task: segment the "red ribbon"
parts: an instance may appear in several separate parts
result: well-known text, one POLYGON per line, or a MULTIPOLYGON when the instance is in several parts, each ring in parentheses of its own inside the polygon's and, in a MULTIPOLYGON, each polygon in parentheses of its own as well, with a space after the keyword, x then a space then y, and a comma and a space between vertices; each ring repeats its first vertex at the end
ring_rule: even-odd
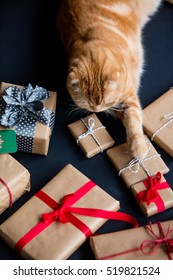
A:
POLYGON ((148 230, 155 238, 155 239, 148 240, 144 240, 141 244, 141 245, 135 248, 131 249, 121 252, 100 258, 98 259, 101 260, 105 260, 110 259, 114 257, 119 257, 119 256, 134 252, 139 251, 146 255, 150 255, 155 254, 158 248, 162 245, 163 249, 165 250, 169 260, 172 260, 171 255, 172 252, 173 254, 173 238, 170 238, 169 240, 168 236, 173 232, 173 229, 171 230, 169 225, 166 233, 164 233, 162 226, 160 222, 157 223, 157 225, 159 230, 159 234, 161 235, 156 235, 153 230, 152 228, 152 224, 150 222, 149 226, 145 226, 144 228, 148 230))
POLYGON ((3 186, 5 186, 6 189, 9 195, 9 207, 11 207, 13 202, 12 195, 11 191, 9 187, 2 178, 0 178, 0 182, 1 182, 3 186))
POLYGON ((20 239, 16 244, 15 249, 20 253, 24 246, 27 244, 40 233, 54 222, 57 221, 64 223, 70 222, 74 226, 80 230, 87 238, 92 234, 91 229, 75 216, 72 214, 76 214, 93 217, 107 219, 118 220, 127 222, 131 224, 135 227, 139 227, 137 221, 131 216, 127 214, 119 212, 90 208, 72 207, 72 205, 85 195, 89 191, 96 185, 91 180, 82 186, 82 187, 72 194, 65 195, 62 200, 60 205, 41 190, 35 195, 54 210, 54 211, 47 213, 42 214, 42 220, 37 224, 20 239))
POLYGON ((167 182, 161 182, 161 174, 159 171, 153 179, 152 176, 149 176, 147 180, 142 181, 146 188, 146 190, 143 190, 139 192, 136 196, 136 199, 139 204, 142 200, 142 202, 146 202, 148 206, 151 202, 154 202, 156 204, 158 213, 159 212, 161 212, 166 209, 165 208, 164 202, 160 196, 158 192, 158 190, 169 188, 169 186, 167 182))

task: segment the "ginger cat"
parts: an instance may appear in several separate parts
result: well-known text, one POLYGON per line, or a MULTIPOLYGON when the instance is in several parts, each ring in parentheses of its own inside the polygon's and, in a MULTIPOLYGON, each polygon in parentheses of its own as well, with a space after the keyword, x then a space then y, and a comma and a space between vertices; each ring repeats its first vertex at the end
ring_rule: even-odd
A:
POLYGON ((111 109, 121 118, 126 129, 127 141, 131 152, 133 156, 140 159, 145 157, 148 150, 147 145, 144 139, 142 124, 142 112, 139 99, 137 94, 143 65, 143 50, 141 42, 141 30, 150 17, 159 7, 161 0, 62 0, 58 18, 58 26, 61 37, 68 52, 69 62, 69 68, 67 80, 67 88, 72 98, 76 105, 89 111, 94 112, 106 111, 111 109), (123 114, 115 111, 119 111, 123 110, 123 114))

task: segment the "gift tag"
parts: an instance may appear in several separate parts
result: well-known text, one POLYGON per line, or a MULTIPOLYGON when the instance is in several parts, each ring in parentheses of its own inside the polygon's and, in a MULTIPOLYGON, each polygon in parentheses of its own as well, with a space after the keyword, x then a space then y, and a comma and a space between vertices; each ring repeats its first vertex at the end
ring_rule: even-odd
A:
POLYGON ((17 145, 16 138, 16 134, 14 130, 0 130, 0 154, 3 153, 13 153, 17 151, 17 145))

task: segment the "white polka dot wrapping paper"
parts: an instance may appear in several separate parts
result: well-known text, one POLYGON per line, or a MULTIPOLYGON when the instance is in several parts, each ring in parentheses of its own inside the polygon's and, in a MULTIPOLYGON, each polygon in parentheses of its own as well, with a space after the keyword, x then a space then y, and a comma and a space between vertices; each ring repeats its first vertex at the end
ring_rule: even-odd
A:
POLYGON ((48 153, 50 138, 53 129, 55 118, 56 107, 57 93, 54 91, 47 91, 46 89, 36 86, 34 89, 30 84, 26 87, 2 82, 0 85, 0 121, 1 125, 0 128, 1 130, 8 129, 15 129, 17 136, 17 141, 18 151, 37 154, 47 155, 48 153))

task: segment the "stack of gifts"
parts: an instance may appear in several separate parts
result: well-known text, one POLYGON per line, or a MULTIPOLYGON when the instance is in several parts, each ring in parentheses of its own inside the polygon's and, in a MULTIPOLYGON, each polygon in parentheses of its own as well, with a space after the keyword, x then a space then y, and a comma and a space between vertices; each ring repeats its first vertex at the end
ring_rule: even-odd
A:
POLYGON ((93 250, 96 259, 105 260, 169 260, 173 260, 173 220, 160 223, 152 224, 134 229, 130 229, 117 232, 99 235, 90 237, 90 244, 93 250))
MULTIPOLYGON (((109 218, 116 219, 119 213, 119 202, 113 198, 71 165, 69 164, 62 169, 53 179, 9 218, 0 226, 0 235, 11 247, 15 249, 26 259, 66 259, 93 233, 106 222, 109 218), (22 227, 18 226, 22 223, 22 227)), ((132 218, 132 223, 136 226, 135 222, 132 218)))
POLYGON ((88 158, 92 157, 97 154, 113 146, 115 142, 114 141, 107 131, 105 126, 102 125, 102 124, 95 114, 93 114, 89 116, 68 125, 68 128, 71 133, 75 139, 77 143, 81 148, 85 154, 88 158))
POLYGON ((171 135, 172 135, 173 125, 173 110, 172 106, 173 98, 173 88, 170 89, 170 90, 165 93, 160 97, 152 103, 146 107, 143 111, 143 124, 145 132, 151 139, 151 140, 155 142, 164 150, 171 156, 173 157, 173 139, 171 135))
POLYGON ((30 84, 26 87, 9 84, 1 82, 0 87, 0 130, 10 129, 8 128, 14 129, 17 135, 17 141, 18 151, 47 155, 48 151, 50 138, 54 123, 55 118, 56 102, 57 97, 56 92, 49 91, 49 93, 46 89, 36 86, 34 89, 30 84))
POLYGON ((161 212, 168 208, 173 207, 173 192, 171 188, 165 180, 162 174, 166 174, 169 170, 149 140, 146 137, 146 141, 148 141, 148 153, 145 159, 141 160, 136 159, 132 157, 130 153, 128 153, 128 147, 126 143, 110 149, 106 152, 108 156, 118 171, 120 175, 124 181, 127 187, 130 188, 135 198, 141 209, 146 216, 150 216, 159 212, 161 212))
POLYGON ((2 213, 7 208, 12 206, 13 202, 17 200, 21 195, 30 190, 30 175, 26 168, 25 168, 9 154, 1 154, 0 157, 0 213, 2 213))

